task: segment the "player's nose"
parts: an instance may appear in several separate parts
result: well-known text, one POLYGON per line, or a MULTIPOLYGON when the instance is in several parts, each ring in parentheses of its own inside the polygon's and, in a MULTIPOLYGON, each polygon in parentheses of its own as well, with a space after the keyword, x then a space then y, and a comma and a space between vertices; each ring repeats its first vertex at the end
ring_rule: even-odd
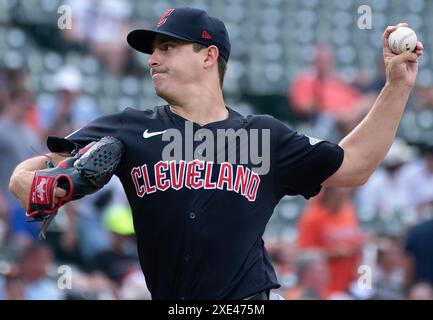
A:
POLYGON ((152 54, 150 56, 148 60, 148 64, 150 68, 156 67, 156 66, 160 65, 160 63, 158 57, 157 50, 154 50, 152 54))

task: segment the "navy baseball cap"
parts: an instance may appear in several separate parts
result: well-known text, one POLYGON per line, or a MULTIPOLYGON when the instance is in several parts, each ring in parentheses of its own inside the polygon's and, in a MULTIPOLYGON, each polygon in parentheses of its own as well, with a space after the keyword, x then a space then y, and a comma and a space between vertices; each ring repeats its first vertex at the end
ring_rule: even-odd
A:
POLYGON ((155 36, 159 34, 168 36, 177 39, 201 44, 205 46, 213 45, 217 46, 221 55, 228 61, 229 59, 231 47, 227 30, 223 22, 217 18, 210 16, 203 10, 192 8, 174 8, 166 11, 160 18, 155 29, 147 30, 140 29, 131 31, 127 37, 128 44, 133 48, 141 52, 148 54, 152 54, 153 50, 152 46, 155 36))

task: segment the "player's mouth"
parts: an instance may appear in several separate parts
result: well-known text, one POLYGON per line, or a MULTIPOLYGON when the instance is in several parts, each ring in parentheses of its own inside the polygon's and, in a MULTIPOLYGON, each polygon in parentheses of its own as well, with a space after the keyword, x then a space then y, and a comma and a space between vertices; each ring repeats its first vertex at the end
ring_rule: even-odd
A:
POLYGON ((165 72, 153 71, 152 70, 151 76, 152 74, 152 79, 158 78, 165 74, 165 72))

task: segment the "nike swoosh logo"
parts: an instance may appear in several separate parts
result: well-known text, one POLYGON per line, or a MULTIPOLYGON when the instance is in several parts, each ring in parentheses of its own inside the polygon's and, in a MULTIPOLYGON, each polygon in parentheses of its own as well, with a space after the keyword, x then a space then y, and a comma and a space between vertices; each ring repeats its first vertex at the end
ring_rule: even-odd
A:
POLYGON ((143 133, 143 138, 145 138, 145 139, 153 137, 159 135, 163 134, 167 131, 166 130, 158 132, 155 132, 149 133, 147 128, 143 133))

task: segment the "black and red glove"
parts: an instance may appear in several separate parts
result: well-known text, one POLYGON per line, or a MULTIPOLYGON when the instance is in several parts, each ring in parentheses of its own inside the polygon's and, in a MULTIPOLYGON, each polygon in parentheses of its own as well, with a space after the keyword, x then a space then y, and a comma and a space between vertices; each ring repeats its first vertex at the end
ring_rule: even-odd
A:
POLYGON ((111 178, 120 162, 123 151, 123 145, 121 141, 113 137, 103 137, 99 141, 91 143, 81 149, 72 156, 60 162, 57 166, 35 171, 35 173, 32 185, 26 215, 34 221, 41 221, 52 220, 60 207, 69 201, 76 200, 93 193, 102 188, 111 178), (57 186, 67 191, 65 196, 58 198, 58 203, 55 203, 55 192, 57 186))

